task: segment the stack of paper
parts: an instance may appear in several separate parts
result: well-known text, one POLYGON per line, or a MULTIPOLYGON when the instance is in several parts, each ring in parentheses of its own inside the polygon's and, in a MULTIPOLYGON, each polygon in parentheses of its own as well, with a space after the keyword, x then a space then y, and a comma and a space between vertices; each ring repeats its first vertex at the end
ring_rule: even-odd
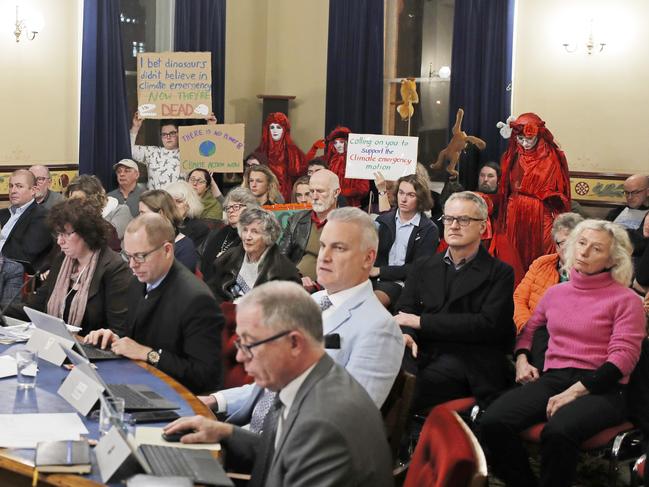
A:
POLYGON ((88 431, 77 413, 54 413, 52 414, 0 414, 0 447, 13 448, 36 448, 37 443, 45 441, 74 440, 79 440, 81 435, 87 435, 88 431))
POLYGON ((9 324, 15 321, 23 324, 15 324, 11 326, 4 327, 0 327, 0 344, 10 344, 22 342, 26 342, 31 336, 31 332, 30 323, 23 322, 5 316, 5 318, 9 324))

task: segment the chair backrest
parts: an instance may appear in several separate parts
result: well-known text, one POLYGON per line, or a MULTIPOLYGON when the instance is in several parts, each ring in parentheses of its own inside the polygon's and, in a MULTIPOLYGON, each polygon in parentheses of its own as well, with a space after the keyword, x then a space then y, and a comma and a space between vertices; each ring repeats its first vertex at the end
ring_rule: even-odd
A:
POLYGON ((425 423, 409 468, 404 487, 476 487, 485 485, 487 477, 486 460, 477 440, 473 434, 456 413, 443 406, 438 406, 431 411, 425 423))
POLYGON ((409 415, 415 389, 416 376, 402 369, 401 369, 395 380, 393 385, 386 399, 381 408, 381 411, 393 459, 396 461, 402 438, 408 423, 409 415))
POLYGON ((236 305, 231 302, 224 301, 220 305, 221 311, 224 317, 224 325, 222 331, 222 348, 221 352, 223 364, 223 389, 228 388, 237 387, 252 382, 252 378, 246 373, 242 364, 236 361, 237 350, 235 345, 236 335, 235 331, 236 327, 236 305))

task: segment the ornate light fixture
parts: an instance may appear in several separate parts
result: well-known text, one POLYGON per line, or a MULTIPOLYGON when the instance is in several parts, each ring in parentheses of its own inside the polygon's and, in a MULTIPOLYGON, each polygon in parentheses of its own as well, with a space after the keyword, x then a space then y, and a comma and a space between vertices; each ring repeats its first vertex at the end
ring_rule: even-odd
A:
MULTIPOLYGON (((601 38, 597 40, 600 42, 596 42, 593 31, 594 20, 590 19, 588 34, 587 39, 584 45, 587 54, 591 55, 595 52, 602 52, 606 46, 606 42, 601 42, 601 38)), ((573 53, 577 51, 579 46, 577 42, 572 43, 568 42, 563 42, 562 44, 567 53, 573 53)))
POLYGON ((34 40, 36 36, 42 28, 44 23, 40 13, 33 11, 26 11, 21 19, 19 6, 16 4, 16 9, 15 28, 14 33, 17 43, 20 42, 21 36, 29 40, 34 40))

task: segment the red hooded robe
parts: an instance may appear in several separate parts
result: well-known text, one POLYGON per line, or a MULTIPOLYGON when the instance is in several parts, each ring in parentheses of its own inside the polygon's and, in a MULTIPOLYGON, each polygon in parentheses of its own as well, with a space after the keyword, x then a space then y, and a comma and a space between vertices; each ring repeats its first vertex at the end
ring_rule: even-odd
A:
POLYGON ((370 187, 369 181, 364 179, 353 179, 345 177, 346 165, 347 146, 345 145, 345 150, 342 154, 337 152, 334 146, 335 139, 344 139, 346 144, 351 131, 346 127, 338 126, 326 137, 326 146, 324 158, 328 165, 330 170, 338 175, 341 188, 341 193, 346 199, 349 206, 360 207, 362 199, 369 193, 370 187))
POLYGON ((498 214, 499 227, 505 230, 507 236, 519 253, 525 272, 536 257, 555 251, 551 233, 552 223, 557 214, 570 211, 570 186, 568 166, 565 156, 554 141, 553 135, 545 126, 545 122, 533 113, 525 113, 511 123, 512 133, 507 150, 501 159, 502 178, 499 187, 500 200, 502 204, 498 214), (527 137, 538 136, 538 141, 532 149, 525 150, 516 142, 516 136, 521 134, 527 137))
POLYGON ((304 153, 298 148, 292 140, 290 134, 290 123, 286 115, 280 112, 275 112, 269 114, 264 123, 262 129, 262 140, 260 146, 254 151, 264 153, 268 160, 268 165, 278 179, 280 187, 280 191, 285 201, 290 201, 292 188, 294 179, 306 172, 306 162, 304 153), (281 125, 284 131, 280 140, 276 142, 270 137, 269 126, 273 123, 281 125))

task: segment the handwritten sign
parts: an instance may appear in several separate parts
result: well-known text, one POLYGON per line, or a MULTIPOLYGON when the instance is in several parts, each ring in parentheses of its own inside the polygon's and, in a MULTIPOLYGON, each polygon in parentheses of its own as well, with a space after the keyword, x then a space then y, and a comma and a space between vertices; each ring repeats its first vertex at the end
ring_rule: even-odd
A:
POLYGON ((374 179, 374 172, 380 171, 387 180, 396 180, 405 175, 414 174, 416 169, 418 141, 418 137, 396 136, 365 134, 350 134, 348 140, 345 177, 360 179, 374 179))
POLYGON ((179 146, 182 171, 187 173, 196 168, 203 168, 211 172, 243 172, 243 158, 245 125, 241 124, 222 124, 218 125, 179 126, 179 146))
POLYGON ((211 74, 211 52, 169 52, 155 53, 137 53, 137 82, 138 110, 143 118, 151 118, 162 119, 169 118, 180 119, 205 118, 212 110, 211 91, 212 87, 211 74))

